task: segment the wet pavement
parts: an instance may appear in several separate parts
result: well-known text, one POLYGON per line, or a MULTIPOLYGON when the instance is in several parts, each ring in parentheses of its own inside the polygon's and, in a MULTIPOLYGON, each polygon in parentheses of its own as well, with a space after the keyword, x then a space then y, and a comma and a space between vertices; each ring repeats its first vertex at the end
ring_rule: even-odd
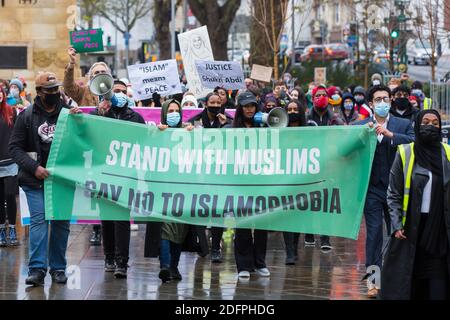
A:
POLYGON ((143 258, 145 226, 140 225, 138 231, 131 232, 130 259, 127 279, 115 279, 112 273, 105 273, 102 247, 88 245, 92 227, 87 225, 72 225, 67 256, 69 265, 77 265, 80 277, 70 277, 69 285, 52 285, 51 278, 47 275, 44 287, 31 287, 24 285, 27 274, 27 239, 24 230, 20 230, 22 246, 10 248, 0 248, 0 300, 6 299, 19 300, 73 299, 80 300, 208 300, 262 300, 269 299, 280 300, 366 299, 366 284, 360 281, 365 273, 364 260, 364 228, 362 227, 358 241, 340 238, 330 238, 334 249, 328 253, 321 253, 318 242, 315 247, 304 247, 302 235, 299 244, 299 260, 295 266, 286 266, 283 236, 278 232, 270 232, 269 236, 266 262, 271 274, 270 278, 262 278, 252 273, 250 280, 244 281, 237 280, 232 241, 232 237, 225 237, 223 244, 224 262, 220 264, 211 264, 209 256, 202 258, 195 253, 182 253, 179 268, 183 281, 162 284, 158 277, 159 263, 157 258, 143 258))

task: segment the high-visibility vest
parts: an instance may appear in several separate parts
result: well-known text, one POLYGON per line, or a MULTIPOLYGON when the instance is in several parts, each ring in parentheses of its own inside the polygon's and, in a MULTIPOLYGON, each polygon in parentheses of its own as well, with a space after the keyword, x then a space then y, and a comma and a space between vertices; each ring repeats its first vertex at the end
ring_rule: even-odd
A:
POLYGON ((432 99, 430 98, 425 98, 423 102, 423 110, 433 109, 432 108, 432 99))
MULTIPOLYGON (((401 145, 398 146, 398 150, 401 158, 403 170, 404 182, 405 180, 404 187, 403 197, 402 214, 402 224, 404 227, 406 220, 406 216, 408 209, 410 192, 412 175, 413 168, 415 159, 414 148, 414 142, 409 144, 401 145)), ((447 157, 447 160, 450 161, 450 145, 442 143, 447 157)))

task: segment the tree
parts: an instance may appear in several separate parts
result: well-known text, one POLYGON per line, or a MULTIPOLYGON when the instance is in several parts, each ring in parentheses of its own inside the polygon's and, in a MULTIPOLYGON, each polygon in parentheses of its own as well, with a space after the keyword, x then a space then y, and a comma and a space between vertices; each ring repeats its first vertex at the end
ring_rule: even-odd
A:
POLYGON ((252 26, 251 29, 251 64, 255 63, 265 65, 273 65, 275 79, 279 78, 278 60, 279 58, 281 35, 282 36, 284 25, 289 17, 287 16, 289 0, 283 0, 277 1, 271 0, 252 0, 251 5, 252 26), (269 63, 271 59, 273 63, 269 63))
POLYGON ((158 43, 159 47, 159 58, 162 60, 171 58, 171 35, 170 31, 171 9, 171 0, 154 0, 153 15, 153 21, 155 29, 155 38, 158 43))
POLYGON ((88 26, 88 30, 93 28, 93 19, 98 13, 98 12, 95 6, 99 1, 100 0, 80 0, 79 3, 81 12, 81 16, 82 20, 86 22, 88 26))
MULTIPOLYGON (((125 36, 132 30, 138 20, 146 16, 151 11, 151 2, 147 0, 115 0, 111 1, 101 0, 91 0, 90 2, 100 16, 104 17, 106 19, 120 32, 125 36)), ((126 59, 126 66, 128 66, 129 60, 129 45, 127 40, 125 53, 126 59)), ((90 0, 84 0, 87 2, 90 0)))
POLYGON ((227 46, 229 31, 230 27, 239 8, 242 0, 228 0, 224 1, 212 0, 188 0, 188 3, 194 15, 201 24, 207 26, 215 60, 221 60, 225 61, 228 60, 227 51, 227 46), (221 6, 219 2, 225 2, 221 6))
MULTIPOLYGON (((414 26, 416 35, 423 47, 426 48, 425 41, 431 47, 426 49, 430 55, 431 75, 432 82, 436 80, 437 51, 440 39, 441 39, 449 35, 439 26, 440 18, 438 12, 442 7, 439 0, 422 0, 414 5, 416 17, 412 16, 414 26)), ((445 12, 449 12, 447 6, 445 6, 445 12)))

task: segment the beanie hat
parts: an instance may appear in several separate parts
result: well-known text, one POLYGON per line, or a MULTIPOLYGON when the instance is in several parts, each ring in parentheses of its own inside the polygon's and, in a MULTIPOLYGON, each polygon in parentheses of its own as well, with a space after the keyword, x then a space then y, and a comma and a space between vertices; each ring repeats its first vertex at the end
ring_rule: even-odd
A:
POLYGON ((188 94, 184 96, 181 103, 181 106, 185 106, 183 105, 187 102, 192 102, 194 104, 195 108, 198 108, 198 102, 196 98, 194 98, 196 97, 190 94, 188 94))
POLYGON ((16 85, 19 89, 20 92, 24 91, 23 90, 23 85, 22 81, 18 80, 20 79, 15 78, 10 81, 10 86, 12 85, 16 85))

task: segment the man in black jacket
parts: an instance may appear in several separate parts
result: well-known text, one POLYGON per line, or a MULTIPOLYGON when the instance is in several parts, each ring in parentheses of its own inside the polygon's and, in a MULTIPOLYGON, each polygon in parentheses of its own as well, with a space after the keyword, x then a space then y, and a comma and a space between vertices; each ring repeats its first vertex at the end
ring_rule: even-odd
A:
POLYGON ((409 120, 412 124, 414 122, 417 115, 420 111, 419 109, 413 107, 409 101, 409 97, 411 92, 407 86, 402 85, 396 88, 392 91, 392 107, 390 112, 393 116, 409 120))
MULTIPOLYGON (((130 220, 126 221, 102 221, 103 246, 105 257, 105 272, 113 272, 116 278, 127 278, 127 271, 129 255, 130 233, 130 220)), ((115 80, 113 90, 118 101, 117 106, 112 106, 110 101, 104 100, 100 102, 98 107, 89 114, 102 116, 115 119, 145 124, 143 117, 128 106, 128 99, 126 93, 120 89, 127 86, 119 80, 115 80)))
MULTIPOLYGON (((39 286, 44 284, 48 264, 53 282, 64 284, 68 281, 65 274, 66 262, 66 251, 69 232, 69 221, 51 221, 50 241, 48 244, 48 223, 45 219, 44 198, 44 180, 48 178, 51 172, 45 169, 59 114, 64 106, 59 89, 60 84, 52 72, 39 73, 35 81, 37 94, 33 105, 28 108, 18 116, 9 144, 9 151, 13 159, 19 165, 19 183, 26 194, 30 212, 29 261, 29 272, 26 281, 27 285, 39 286)), ((70 113, 80 112, 78 108, 72 108, 70 113)))

